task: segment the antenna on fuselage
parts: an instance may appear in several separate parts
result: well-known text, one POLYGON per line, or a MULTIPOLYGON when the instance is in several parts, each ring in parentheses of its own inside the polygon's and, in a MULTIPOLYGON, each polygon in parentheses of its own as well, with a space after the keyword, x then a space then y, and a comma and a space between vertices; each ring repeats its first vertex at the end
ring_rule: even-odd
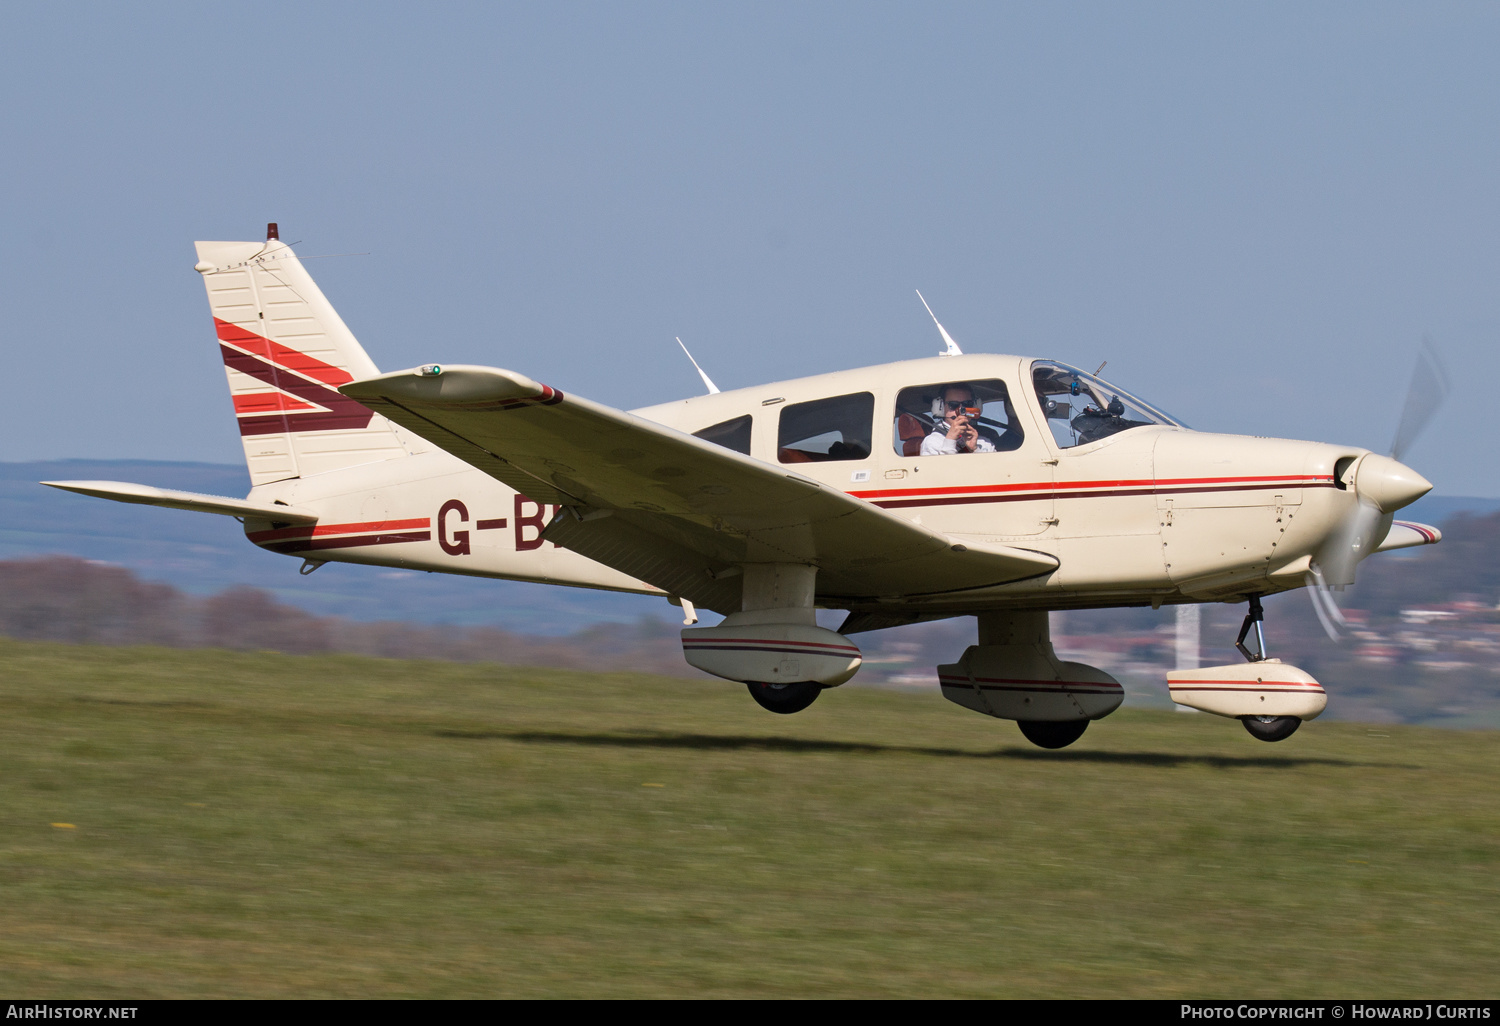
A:
POLYGON ((676 340, 684 353, 693 365, 708 390, 709 394, 716 394, 721 391, 711 380, 708 376, 697 363, 680 338, 676 336, 676 340))
POLYGON ((938 355, 942 356, 963 356, 961 349, 938 320, 919 290, 915 290, 924 307, 932 318, 946 346, 946 350, 938 355))

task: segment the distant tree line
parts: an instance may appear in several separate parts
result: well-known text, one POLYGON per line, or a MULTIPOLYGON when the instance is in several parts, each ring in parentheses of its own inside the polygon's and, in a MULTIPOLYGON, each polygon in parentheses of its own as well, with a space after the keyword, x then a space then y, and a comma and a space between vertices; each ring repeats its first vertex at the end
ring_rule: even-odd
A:
POLYGON ((336 617, 319 617, 280 602, 263 589, 239 586, 208 597, 193 596, 166 584, 144 581, 125 568, 67 556, 49 556, 0 562, 0 635, 18 639, 106 645, 150 645, 309 654, 337 652, 394 658, 492 662, 585 669, 616 669, 677 675, 694 674, 683 662, 676 630, 671 625, 646 617, 634 624, 597 624, 563 637, 515 634, 496 627, 468 627, 387 622, 363 623, 336 617))

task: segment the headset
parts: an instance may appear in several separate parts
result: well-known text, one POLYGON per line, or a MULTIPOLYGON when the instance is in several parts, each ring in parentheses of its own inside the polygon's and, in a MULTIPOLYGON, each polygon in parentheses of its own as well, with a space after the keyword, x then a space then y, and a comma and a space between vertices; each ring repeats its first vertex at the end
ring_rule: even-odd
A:
POLYGON ((947 405, 942 397, 948 390, 960 388, 968 390, 974 398, 967 404, 955 406, 965 417, 972 421, 977 420, 983 413, 983 404, 972 387, 964 383, 954 382, 944 386, 937 397, 933 399, 931 409, 933 417, 939 421, 944 420, 947 405))

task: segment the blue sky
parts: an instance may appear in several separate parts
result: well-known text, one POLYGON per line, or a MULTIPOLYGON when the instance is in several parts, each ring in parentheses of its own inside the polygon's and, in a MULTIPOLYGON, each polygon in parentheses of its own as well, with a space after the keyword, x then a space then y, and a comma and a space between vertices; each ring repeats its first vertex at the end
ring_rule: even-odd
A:
POLYGON ((1049 356, 1093 368, 1200 428, 1388 446, 1419 338, 1428 332, 1448 360, 1455 393, 1408 459, 1448 494, 1500 496, 1500 464, 1488 425, 1500 356, 1500 6, 1475 4, 983 4, 6 4, 0 11, 3 350, 8 372, 0 460, 85 456, 238 461, 241 455, 191 245, 198 238, 257 238, 271 219, 309 257, 309 268, 380 366, 391 369, 435 360, 508 366, 588 397, 630 408, 698 392, 698 379, 671 339, 680 334, 722 388, 935 353, 939 342, 912 290, 920 287, 965 349, 1049 356))

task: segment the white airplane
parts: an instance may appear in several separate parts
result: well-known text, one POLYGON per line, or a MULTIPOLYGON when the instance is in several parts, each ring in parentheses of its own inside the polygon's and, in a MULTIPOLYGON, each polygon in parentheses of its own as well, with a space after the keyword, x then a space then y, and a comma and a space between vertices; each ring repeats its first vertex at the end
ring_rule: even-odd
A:
POLYGON ((1324 710, 1327 694, 1310 674, 1268 657, 1259 629, 1261 596, 1308 586, 1342 589, 1369 553, 1439 541, 1436 529, 1392 518, 1432 486, 1397 460, 1354 446, 1198 432, 1095 375, 1046 358, 963 354, 939 324, 947 354, 745 388, 709 394, 624 413, 509 370, 433 363, 381 375, 272 224, 265 242, 197 242, 197 251, 253 485, 243 500, 104 481, 45 482, 56 487, 113 500, 235 516, 256 546, 303 559, 302 573, 338 561, 666 596, 684 610, 683 651, 691 666, 747 686, 758 704, 777 713, 797 712, 859 670, 857 633, 961 615, 978 616, 978 643, 936 670, 944 697, 975 711, 1013 721, 1038 746, 1063 748, 1122 703, 1122 686, 1103 670, 1057 658, 1049 637, 1048 610, 1209 602, 1249 602, 1238 644, 1248 662, 1168 675, 1175 702, 1242 721, 1254 737, 1278 741, 1324 710), (838 631, 817 626, 815 609, 848 611, 838 631), (723 616, 716 626, 695 626, 700 608, 723 616))

